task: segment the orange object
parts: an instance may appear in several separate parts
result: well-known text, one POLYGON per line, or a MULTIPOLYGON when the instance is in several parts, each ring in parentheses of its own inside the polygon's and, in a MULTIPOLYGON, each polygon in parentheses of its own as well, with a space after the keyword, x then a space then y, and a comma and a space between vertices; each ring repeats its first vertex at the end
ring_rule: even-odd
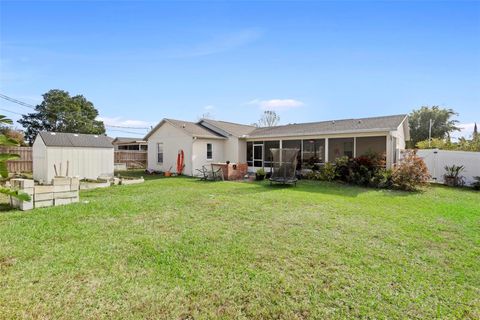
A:
POLYGON ((184 151, 181 149, 180 149, 177 156, 177 174, 180 175, 182 174, 184 167, 184 151))

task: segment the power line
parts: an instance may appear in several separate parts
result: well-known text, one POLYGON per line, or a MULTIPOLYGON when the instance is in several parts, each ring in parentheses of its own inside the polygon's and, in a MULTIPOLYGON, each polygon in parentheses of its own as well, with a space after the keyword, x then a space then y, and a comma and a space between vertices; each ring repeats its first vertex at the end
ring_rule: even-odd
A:
POLYGON ((21 115, 22 117, 23 114, 9 110, 1 108, 0 109, 1 110, 7 112, 13 113, 14 114, 21 115))
POLYGON ((141 133, 128 131, 115 129, 109 129, 109 131, 115 131, 125 133, 138 135, 143 136, 145 135, 141 133))
POLYGON ((146 130, 150 130, 150 128, 148 127, 132 127, 124 126, 112 125, 108 125, 104 124, 106 128, 107 127, 117 128, 132 129, 137 129, 146 130))
POLYGON ((23 106, 26 107, 33 109, 35 109, 35 106, 32 105, 22 101, 16 99, 5 95, 4 94, 0 94, 0 98, 23 106))

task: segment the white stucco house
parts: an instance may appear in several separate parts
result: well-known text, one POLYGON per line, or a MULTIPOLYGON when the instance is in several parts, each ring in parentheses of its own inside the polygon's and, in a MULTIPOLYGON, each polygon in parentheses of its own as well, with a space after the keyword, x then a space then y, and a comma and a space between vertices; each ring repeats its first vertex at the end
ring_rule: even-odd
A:
POLYGON ((112 139, 104 135, 66 133, 44 132, 40 132, 37 136, 33 144, 32 150, 33 166, 33 178, 38 181, 49 184, 56 175, 92 179, 96 179, 100 177, 113 176, 114 172, 114 148, 112 144, 112 139))
POLYGON ((354 157, 370 152, 384 154, 388 168, 393 166, 410 137, 407 114, 387 116, 292 124, 260 128, 252 126, 222 121, 203 119, 197 122, 168 119, 164 119, 149 132, 144 139, 148 142, 148 168, 153 170, 174 171, 178 152, 181 148, 185 155, 185 168, 184 173, 188 175, 196 175, 196 169, 200 169, 204 165, 229 161, 233 163, 248 163, 248 169, 252 172, 259 168, 269 168, 271 159, 270 148, 299 148, 299 166, 303 168, 313 164, 321 164, 343 156, 354 157))

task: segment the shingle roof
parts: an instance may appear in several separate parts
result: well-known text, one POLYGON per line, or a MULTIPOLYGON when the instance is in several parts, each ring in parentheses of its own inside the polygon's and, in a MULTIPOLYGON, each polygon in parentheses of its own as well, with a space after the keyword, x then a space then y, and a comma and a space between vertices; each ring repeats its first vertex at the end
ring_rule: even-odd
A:
POLYGON ((138 143, 142 142, 146 142, 144 140, 140 138, 122 137, 116 137, 113 141, 114 144, 132 143, 138 142, 138 143))
POLYGON ((375 131, 385 131, 396 130, 406 117, 407 115, 403 114, 399 115, 353 119, 348 119, 317 122, 292 124, 270 127, 258 128, 248 135, 253 138, 293 136, 347 133, 375 131))
POLYGON ((113 148, 112 141, 113 139, 104 135, 83 134, 65 133, 44 132, 40 132, 39 135, 45 144, 46 146, 63 147, 82 147, 105 148, 113 148))
POLYGON ((230 122, 222 121, 208 119, 204 119, 200 122, 205 122, 210 124, 234 136, 239 137, 250 134, 252 132, 257 128, 255 127, 250 125, 246 125, 235 123, 230 122))
POLYGON ((144 138, 146 141, 154 131, 155 132, 163 123, 167 122, 176 127, 182 130, 188 134, 195 137, 202 138, 225 139, 225 137, 196 123, 187 121, 180 120, 170 119, 165 118, 147 134, 144 138))

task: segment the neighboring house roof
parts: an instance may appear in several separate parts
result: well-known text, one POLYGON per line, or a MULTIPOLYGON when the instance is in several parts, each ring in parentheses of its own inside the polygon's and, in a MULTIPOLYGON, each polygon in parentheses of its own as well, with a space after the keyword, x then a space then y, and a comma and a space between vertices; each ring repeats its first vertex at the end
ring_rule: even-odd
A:
POLYGON ((169 123, 175 127, 185 132, 185 133, 194 137, 203 138, 221 139, 225 139, 225 137, 197 123, 180 120, 170 119, 164 119, 151 130, 143 139, 146 140, 157 130, 165 123, 169 123))
POLYGON ((227 133, 236 137, 241 137, 249 134, 254 131, 257 127, 250 125, 245 125, 236 123, 207 119, 203 119, 198 123, 202 124, 204 123, 209 124, 227 133))
POLYGON ((42 139, 46 146, 61 147, 81 147, 104 148, 113 148, 112 141, 113 139, 109 137, 104 135, 82 134, 66 133, 44 132, 40 132, 36 138, 40 137, 42 139))
POLYGON ((270 127, 264 127, 255 129, 252 133, 247 136, 250 138, 262 138, 273 137, 296 136, 327 134, 352 133, 386 131, 392 131, 397 129, 407 117, 406 113, 405 114, 397 115, 377 117, 353 119, 348 119, 317 122, 292 124, 270 127))
POLYGON ((142 139, 137 138, 123 137, 116 137, 112 142, 114 145, 119 144, 136 143, 146 143, 146 141, 142 139))

